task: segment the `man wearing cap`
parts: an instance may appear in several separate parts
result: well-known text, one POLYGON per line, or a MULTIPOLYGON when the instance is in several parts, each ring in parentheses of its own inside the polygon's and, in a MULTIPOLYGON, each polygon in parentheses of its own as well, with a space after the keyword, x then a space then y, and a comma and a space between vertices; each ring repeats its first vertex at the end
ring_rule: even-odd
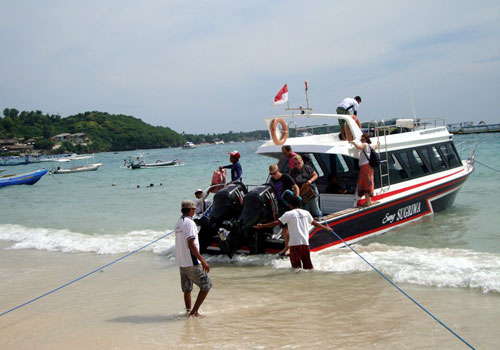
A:
MULTIPOLYGON (((361 101, 361 96, 357 96, 353 98, 346 98, 341 101, 336 110, 336 114, 347 115, 352 115, 354 120, 358 125, 361 129, 361 125, 357 117, 358 108, 361 101)), ((343 119, 339 119, 339 125, 341 129, 340 136, 341 141, 346 139, 346 131, 345 127, 346 121, 343 119)), ((352 136, 349 128, 347 136, 348 140, 352 140, 352 136)))
POLYGON ((197 189, 194 194, 195 194, 196 200, 196 214, 203 214, 208 208, 212 203, 211 201, 207 200, 206 199, 209 193, 208 192, 205 194, 202 189, 197 189))
POLYGON ((227 169, 231 169, 231 183, 233 183, 237 181, 240 182, 242 181, 242 168, 240 162, 239 163, 240 153, 236 150, 232 152, 229 152, 231 164, 225 166, 219 167, 219 170, 222 170, 223 168, 227 169))
POLYGON ((211 281, 208 275, 210 268, 199 252, 198 230, 196 225, 192 218, 195 213, 196 207, 194 201, 188 200, 183 200, 181 206, 182 217, 176 222, 175 231, 176 259, 180 269, 181 283, 181 287, 184 294, 184 299, 186 310, 189 316, 200 316, 198 310, 206 297, 212 285, 211 281), (191 310, 191 292, 193 288, 193 283, 197 285, 200 289, 194 306, 191 310))

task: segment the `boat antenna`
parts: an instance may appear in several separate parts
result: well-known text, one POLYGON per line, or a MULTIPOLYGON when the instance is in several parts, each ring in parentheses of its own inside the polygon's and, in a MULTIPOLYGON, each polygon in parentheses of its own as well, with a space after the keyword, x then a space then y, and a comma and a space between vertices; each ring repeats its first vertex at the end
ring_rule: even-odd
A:
POLYGON ((311 109, 309 108, 308 93, 308 83, 306 79, 305 84, 305 88, 306 104, 307 110, 311 109))
POLYGON ((414 102, 413 93, 410 85, 408 85, 410 97, 411 102, 412 106, 413 114, 414 119, 416 119, 416 114, 414 102))

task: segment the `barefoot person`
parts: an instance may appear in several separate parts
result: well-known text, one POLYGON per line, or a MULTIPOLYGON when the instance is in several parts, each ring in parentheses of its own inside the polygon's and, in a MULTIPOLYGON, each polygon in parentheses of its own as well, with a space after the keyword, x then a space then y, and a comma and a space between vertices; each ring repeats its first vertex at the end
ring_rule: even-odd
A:
POLYGON ((208 275, 210 268, 199 252, 198 230, 196 225, 192 218, 195 213, 196 207, 194 201, 186 200, 181 203, 181 209, 182 215, 177 222, 175 228, 175 235, 176 257, 180 269, 181 287, 184 294, 184 299, 186 310, 189 316, 200 316, 198 310, 206 297, 212 285, 211 281, 208 275), (200 289, 194 306, 191 310, 191 292, 193 288, 193 283, 197 285, 200 289))
POLYGON ((371 197, 374 193, 374 171, 369 163, 370 153, 378 148, 380 144, 380 141, 374 147, 370 147, 371 142, 370 138, 368 134, 364 133, 361 137, 361 144, 355 141, 350 141, 356 148, 362 150, 360 154, 359 161, 359 165, 360 169, 359 173, 357 186, 358 188, 358 195, 361 199, 364 195, 366 199, 366 204, 360 206, 372 206, 371 197))
POLYGON ((309 226, 311 225, 325 230, 332 231, 331 227, 320 224, 316 222, 308 211, 299 208, 300 202, 297 197, 292 197, 287 200, 291 209, 291 210, 284 213, 278 220, 269 223, 253 225, 253 228, 257 229, 273 227, 279 225, 281 226, 284 232, 287 231, 289 238, 290 255, 289 255, 292 268, 314 269, 310 258, 309 237, 309 226))

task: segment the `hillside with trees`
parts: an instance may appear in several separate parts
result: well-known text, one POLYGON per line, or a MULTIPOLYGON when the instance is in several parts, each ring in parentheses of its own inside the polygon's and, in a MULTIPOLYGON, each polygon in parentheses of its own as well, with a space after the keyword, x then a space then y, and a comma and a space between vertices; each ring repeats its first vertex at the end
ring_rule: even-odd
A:
POLYGON ((135 117, 123 115, 115 115, 97 111, 81 113, 63 118, 58 115, 45 114, 41 111, 19 111, 13 108, 5 108, 0 119, 0 139, 9 139, 14 138, 24 140, 34 140, 34 149, 43 151, 47 153, 56 153, 75 152, 79 153, 113 151, 175 147, 181 146, 185 141, 190 141, 196 144, 205 143, 214 143, 217 139, 225 142, 236 141, 247 141, 268 138, 268 132, 264 130, 248 132, 212 134, 180 134, 167 127, 155 126, 150 125, 135 117), (53 149, 55 145, 54 136, 65 133, 73 134, 83 133, 90 139, 89 143, 76 145, 66 141, 61 144, 57 150, 53 149))

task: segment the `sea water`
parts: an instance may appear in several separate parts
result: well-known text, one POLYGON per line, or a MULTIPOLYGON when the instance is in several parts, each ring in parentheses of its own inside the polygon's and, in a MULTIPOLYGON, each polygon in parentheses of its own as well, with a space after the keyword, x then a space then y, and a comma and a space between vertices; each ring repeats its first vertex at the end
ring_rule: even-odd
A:
MULTIPOLYGON (((136 326, 140 334, 134 341, 114 344, 119 348, 192 348, 329 348, 384 348, 388 346, 424 347, 441 345, 448 348, 462 348, 463 344, 382 278, 363 260, 348 249, 333 249, 311 254, 316 271, 295 273, 290 269, 288 260, 272 255, 237 256, 232 259, 222 256, 208 257, 214 287, 202 308, 208 316, 200 322, 178 320, 177 313, 183 307, 179 288, 174 258, 174 236, 169 235, 136 255, 117 263, 115 275, 111 270, 91 281, 83 281, 71 288, 89 303, 103 297, 99 286, 114 278, 125 284, 116 286, 118 294, 105 294, 109 330, 100 335, 100 339, 136 326), (152 285, 160 290, 168 285, 167 298, 174 301, 172 311, 164 305, 165 314, 150 314, 140 295, 152 285), (147 278, 148 288, 134 287, 134 302, 127 299, 130 280, 147 278), (140 308, 134 316, 123 316, 122 302, 140 308), (160 331, 162 337, 143 329, 145 324, 160 331), (164 334, 165 327, 177 335, 164 334), (125 272, 136 272, 127 279, 125 272)), ((123 167, 125 158, 137 155, 139 151, 95 154, 96 161, 104 164, 98 171, 74 174, 46 175, 34 186, 10 186, 0 190, 0 238, 1 242, 0 291, 4 296, 0 313, 77 276, 109 262, 171 232, 180 213, 180 201, 194 198, 194 189, 208 187, 214 170, 229 163, 228 151, 240 151, 244 183, 255 186, 264 182, 273 159, 256 155, 260 142, 200 146, 194 149, 176 148, 140 151, 149 162, 179 159, 183 166, 165 168, 132 170, 123 167), (71 274, 63 266, 73 266, 71 274), (43 266, 37 266, 33 259, 41 261, 43 266)), ((385 234, 367 239, 353 246, 370 263, 389 278, 438 311, 451 325, 485 348, 500 341, 494 326, 500 319, 500 207, 497 203, 500 175, 483 164, 500 171, 500 158, 496 154, 500 144, 500 134, 454 136, 456 144, 477 142, 476 168, 459 192, 453 207, 443 212, 394 229, 385 234), (478 336, 474 330, 487 334, 488 338, 478 336)), ((55 315, 72 315, 70 322, 79 323, 83 319, 89 322, 88 332, 98 333, 93 325, 103 321, 86 316, 78 317, 71 312, 72 296, 65 296, 62 301, 50 300, 61 311, 55 315)), ((8 172, 22 173, 45 167, 51 169, 50 162, 8 168, 8 172)), ((16 315, 27 312, 14 311, 7 316, 14 323, 20 322, 16 315)), ((153 293, 153 300, 162 303, 162 294, 153 293)), ((29 343, 17 343, 18 348, 29 348, 29 343)), ((39 309, 30 305, 34 314, 38 315, 39 309)))

